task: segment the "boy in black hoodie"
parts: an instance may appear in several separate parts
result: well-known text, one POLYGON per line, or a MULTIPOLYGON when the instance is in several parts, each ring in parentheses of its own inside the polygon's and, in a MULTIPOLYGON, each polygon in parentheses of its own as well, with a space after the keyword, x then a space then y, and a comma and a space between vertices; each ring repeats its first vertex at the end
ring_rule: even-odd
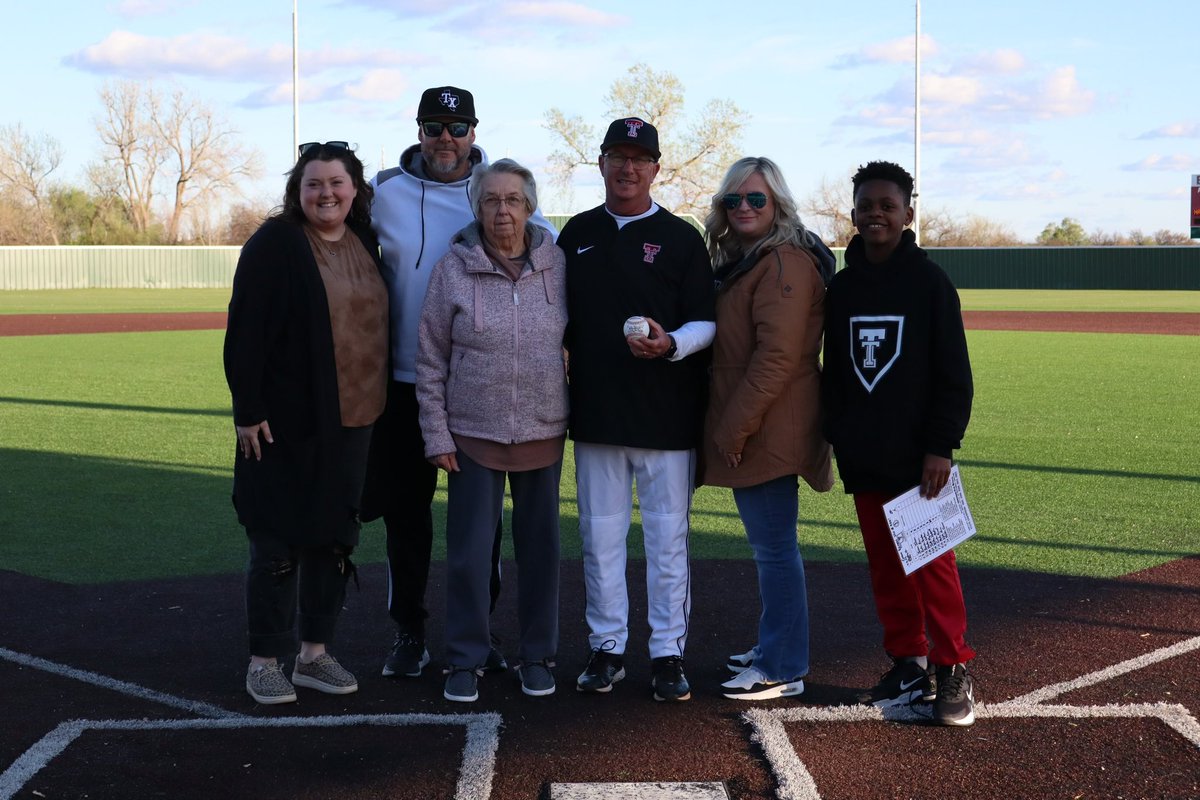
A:
POLYGON ((917 485, 923 497, 934 498, 948 482, 953 451, 959 447, 969 419, 973 392, 971 372, 957 291, 947 276, 917 244, 911 230, 913 179, 901 166, 888 162, 870 162, 854 175, 852 220, 858 231, 846 249, 846 268, 830 282, 827 293, 823 383, 826 437, 832 445, 845 491, 853 495, 868 560, 876 609, 884 631, 884 646, 894 663, 877 685, 859 696, 860 701, 879 708, 932 699, 934 720, 943 725, 968 726, 974 722, 973 682, 964 665, 976 655, 965 641, 966 611, 954 554, 951 550, 906 577, 882 510, 882 504, 917 485))

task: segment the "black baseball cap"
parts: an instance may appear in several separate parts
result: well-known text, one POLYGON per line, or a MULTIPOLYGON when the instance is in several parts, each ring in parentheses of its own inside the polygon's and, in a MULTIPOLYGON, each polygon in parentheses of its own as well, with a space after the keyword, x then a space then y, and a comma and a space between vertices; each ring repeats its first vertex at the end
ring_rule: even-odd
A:
POLYGON ((613 121, 609 127, 601 147, 601 153, 616 145, 632 145, 645 149, 656 159, 662 157, 659 147, 658 132, 654 126, 638 117, 625 117, 613 121))
POLYGON ((432 118, 457 119, 477 124, 473 96, 469 91, 451 86, 428 88, 422 94, 416 118, 418 122, 432 118))

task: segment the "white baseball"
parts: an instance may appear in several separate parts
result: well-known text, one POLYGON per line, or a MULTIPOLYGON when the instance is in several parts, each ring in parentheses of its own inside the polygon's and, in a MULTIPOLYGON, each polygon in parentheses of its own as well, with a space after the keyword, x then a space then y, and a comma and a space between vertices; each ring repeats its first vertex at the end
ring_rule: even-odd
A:
POLYGON ((623 331, 626 338, 636 336, 647 337, 650 333, 650 326, 643 316, 633 316, 624 321, 623 331))

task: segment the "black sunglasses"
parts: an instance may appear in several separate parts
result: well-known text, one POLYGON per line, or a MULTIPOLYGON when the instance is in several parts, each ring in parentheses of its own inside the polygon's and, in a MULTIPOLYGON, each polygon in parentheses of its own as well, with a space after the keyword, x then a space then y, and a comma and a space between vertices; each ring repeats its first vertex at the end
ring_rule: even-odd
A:
POLYGON ((315 149, 325 147, 336 149, 345 150, 350 149, 350 143, 346 141, 328 141, 323 143, 319 142, 311 142, 300 144, 298 148, 300 157, 315 149))
POLYGON ((466 122, 453 122, 445 123, 437 121, 426 121, 421 123, 422 129, 426 136, 433 137, 439 137, 442 133, 444 129, 448 129, 453 138, 462 138, 468 135, 470 128, 470 123, 466 122))
POLYGON ((750 206, 755 209, 760 209, 764 208, 767 202, 767 197, 765 193, 759 192, 751 192, 744 195, 735 193, 724 194, 720 199, 724 207, 728 210, 736 210, 740 205, 743 197, 750 206))

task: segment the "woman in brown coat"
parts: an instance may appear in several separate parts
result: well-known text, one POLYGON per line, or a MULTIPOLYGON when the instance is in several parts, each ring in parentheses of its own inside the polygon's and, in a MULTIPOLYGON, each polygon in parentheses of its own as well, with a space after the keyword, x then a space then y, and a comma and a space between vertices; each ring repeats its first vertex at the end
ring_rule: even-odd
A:
POLYGON ((830 270, 828 250, 804 228, 778 166, 766 158, 743 158, 729 168, 705 222, 717 283, 717 331, 713 346, 711 389, 706 419, 704 484, 731 487, 757 565, 762 611, 757 644, 747 652, 730 657, 729 668, 737 674, 721 686, 726 697, 759 700, 799 695, 809 666, 808 613, 803 563, 797 542, 799 476, 818 492, 832 487, 831 451, 822 438, 819 416, 820 354, 825 286, 830 270))

